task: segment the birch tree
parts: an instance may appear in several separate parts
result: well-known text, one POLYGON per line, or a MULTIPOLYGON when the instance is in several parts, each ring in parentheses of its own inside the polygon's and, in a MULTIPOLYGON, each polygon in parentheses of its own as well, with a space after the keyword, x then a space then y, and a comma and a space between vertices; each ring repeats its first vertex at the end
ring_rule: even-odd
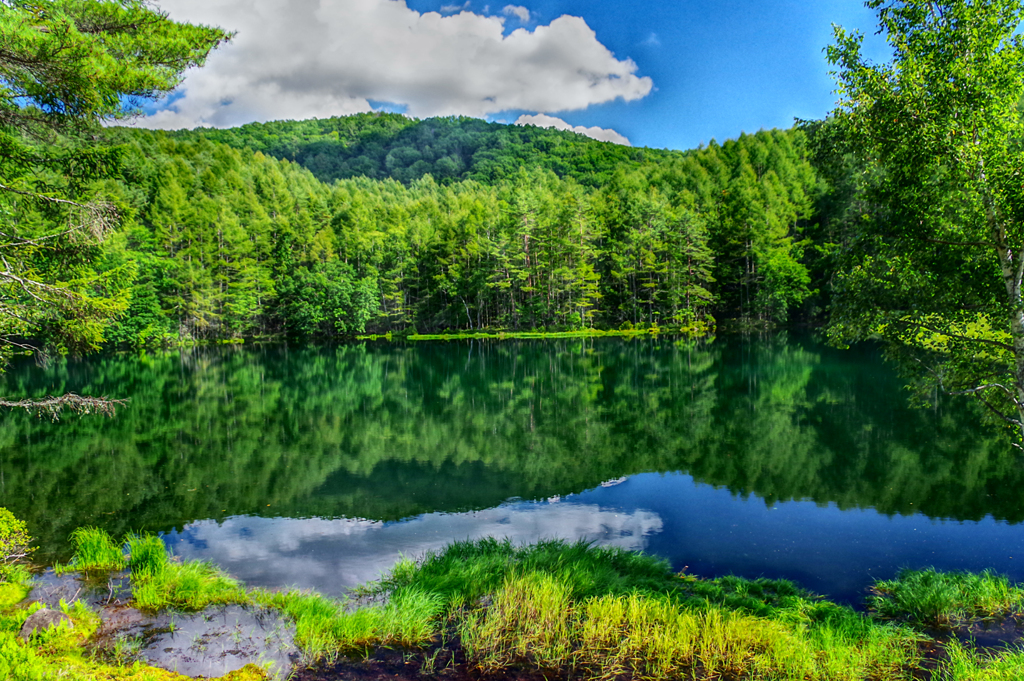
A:
POLYGON ((888 63, 874 64, 862 54, 863 36, 837 28, 827 56, 834 66, 840 99, 831 124, 839 126, 850 150, 859 157, 867 188, 866 206, 843 253, 833 301, 831 334, 840 344, 873 337, 882 338, 889 355, 897 359, 922 396, 934 390, 973 397, 1014 430, 1018 446, 1024 438, 1024 252, 1024 123, 1020 112, 1024 89, 1024 45, 1016 32, 1022 20, 1022 3, 1016 0, 869 0, 893 55, 888 63))

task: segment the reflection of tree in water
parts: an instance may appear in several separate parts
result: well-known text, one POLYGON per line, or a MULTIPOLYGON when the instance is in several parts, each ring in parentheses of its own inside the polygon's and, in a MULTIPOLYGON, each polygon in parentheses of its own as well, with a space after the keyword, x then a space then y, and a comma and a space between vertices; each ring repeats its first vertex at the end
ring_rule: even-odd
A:
POLYGON ((4 415, 0 438, 0 503, 26 519, 50 556, 76 525, 95 524, 114 532, 136 529, 164 530, 199 519, 244 514, 394 519, 431 511, 491 507, 510 497, 539 498, 589 489, 608 479, 641 472, 683 470, 699 480, 770 500, 807 498, 848 507, 874 507, 885 513, 923 512, 936 517, 1022 519, 1015 492, 1022 476, 1011 451, 973 425, 973 416, 957 402, 936 412, 909 410, 898 383, 869 349, 841 352, 825 349, 807 340, 734 338, 704 344, 670 340, 466 343, 403 346, 352 345, 328 348, 213 349, 156 356, 56 363, 52 368, 16 367, 6 376, 4 392, 37 395, 69 390, 132 397, 132 404, 114 419, 74 418, 52 424, 17 412, 4 415))

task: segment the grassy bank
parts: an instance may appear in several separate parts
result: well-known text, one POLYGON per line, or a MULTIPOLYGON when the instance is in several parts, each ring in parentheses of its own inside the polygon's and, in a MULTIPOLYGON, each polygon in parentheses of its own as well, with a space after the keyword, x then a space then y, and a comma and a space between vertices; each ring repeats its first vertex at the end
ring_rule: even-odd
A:
MULTIPOLYGON (((724 578, 704 580, 673 573, 665 562, 646 555, 560 542, 545 542, 523 547, 492 539, 454 544, 417 562, 402 560, 381 580, 362 586, 350 600, 335 600, 310 592, 247 590, 209 564, 171 560, 158 537, 132 535, 119 543, 95 529, 75 533, 76 555, 62 570, 92 571, 126 569, 131 573, 135 605, 143 609, 198 610, 217 603, 260 605, 281 611, 295 622, 297 642, 309 664, 329 663, 345 656, 360 657, 382 647, 401 649, 429 677, 448 664, 471 676, 526 672, 547 678, 618 679, 704 679, 905 680, 981 681, 1024 678, 1024 651, 1007 649, 988 654, 953 641, 939 647, 941 654, 926 660, 925 652, 937 648, 925 631, 975 618, 1013 614, 1024 599, 1024 591, 999 576, 939 573, 932 571, 904 572, 895 580, 876 584, 867 614, 818 598, 785 581, 724 578)), ((73 670, 72 678, 97 679, 178 678, 156 669, 120 666, 89 656, 81 646, 96 625, 97 616, 81 606, 67 608, 76 630, 36 635, 26 646, 14 634, 31 610, 18 605, 27 590, 13 581, 0 587, 0 678, 24 679, 51 678, 53 670, 73 670)), ((257 676, 257 669, 239 673, 257 676)))
POLYGON ((404 334, 369 334, 356 336, 356 340, 406 340, 412 342, 441 340, 446 341, 476 339, 508 340, 517 339, 551 339, 617 337, 629 338, 641 336, 675 335, 693 338, 701 338, 715 334, 715 323, 698 322, 686 327, 634 327, 606 330, 592 328, 564 331, 488 331, 466 332, 447 332, 436 334, 422 334, 418 333, 404 334))

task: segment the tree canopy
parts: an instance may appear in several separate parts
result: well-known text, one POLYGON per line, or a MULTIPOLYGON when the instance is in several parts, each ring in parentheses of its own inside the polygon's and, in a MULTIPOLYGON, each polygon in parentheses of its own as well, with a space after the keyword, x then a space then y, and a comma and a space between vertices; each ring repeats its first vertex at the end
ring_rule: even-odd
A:
POLYGON ((160 97, 176 86, 188 68, 201 65, 210 51, 230 35, 218 29, 175 22, 142 0, 36 0, 30 3, 0 0, 0 363, 16 348, 40 351, 37 340, 59 352, 99 346, 107 320, 127 307, 127 289, 135 272, 130 264, 98 272, 99 242, 119 224, 124 210, 108 194, 103 185, 118 174, 124 151, 92 140, 99 123, 131 116, 141 101, 160 97))
POLYGON ((1017 0, 871 1, 894 56, 890 63, 872 64, 861 54, 862 36, 839 29, 827 55, 835 66, 841 100, 831 122, 834 153, 852 153, 858 161, 860 208, 846 235, 831 313, 831 332, 841 343, 880 336, 923 394, 937 386, 947 393, 973 395, 1009 424, 1024 429, 1024 252, 1024 187, 1022 181, 1024 130, 1020 107, 1024 92, 1024 44, 1016 32, 1024 15, 1017 0))

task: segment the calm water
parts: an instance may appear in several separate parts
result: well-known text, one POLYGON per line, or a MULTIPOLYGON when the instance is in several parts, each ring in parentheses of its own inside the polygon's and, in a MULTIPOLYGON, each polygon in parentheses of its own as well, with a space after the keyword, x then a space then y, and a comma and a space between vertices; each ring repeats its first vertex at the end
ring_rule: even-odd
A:
POLYGON ((213 560, 251 585, 313 587, 332 595, 378 575, 402 555, 415 557, 457 539, 496 535, 526 542, 548 537, 578 538, 658 554, 694 574, 784 577, 839 600, 859 602, 872 579, 891 577, 900 566, 998 570, 1024 582, 1024 457, 982 427, 971 405, 952 401, 936 409, 910 410, 899 382, 870 348, 837 352, 804 337, 725 337, 706 344, 665 339, 339 346, 315 348, 206 349, 175 354, 16 366, 2 379, 0 393, 37 396, 66 391, 132 398, 115 419, 70 416, 56 423, 19 413, 0 414, 0 503, 28 521, 45 560, 67 559, 67 535, 78 525, 97 525, 117 534, 136 529, 160 532, 179 555, 213 560))

